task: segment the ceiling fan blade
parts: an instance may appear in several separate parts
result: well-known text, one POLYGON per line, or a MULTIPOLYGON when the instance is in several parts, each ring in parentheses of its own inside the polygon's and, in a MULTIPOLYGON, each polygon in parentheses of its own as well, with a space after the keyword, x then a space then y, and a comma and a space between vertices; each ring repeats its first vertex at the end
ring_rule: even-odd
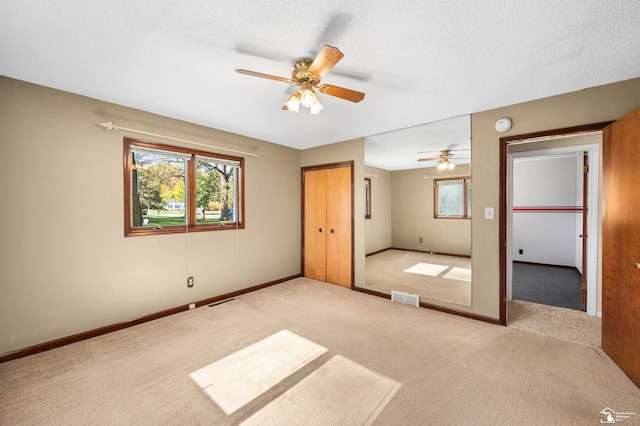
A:
POLYGON ((364 93, 336 86, 324 84, 318 87, 318 90, 322 93, 333 96, 353 102, 357 103, 363 100, 365 96, 364 93))
POLYGON ((316 75, 322 77, 341 60, 344 56, 340 50, 336 48, 331 46, 325 45, 309 67, 308 72, 316 75))
POLYGON ((435 157, 433 158, 420 158, 416 161, 422 162, 423 161, 436 161, 441 159, 439 157, 435 157))
POLYGON ((235 69, 237 73, 246 75, 258 77, 287 83, 291 83, 291 79, 282 77, 261 73, 243 69, 235 69))

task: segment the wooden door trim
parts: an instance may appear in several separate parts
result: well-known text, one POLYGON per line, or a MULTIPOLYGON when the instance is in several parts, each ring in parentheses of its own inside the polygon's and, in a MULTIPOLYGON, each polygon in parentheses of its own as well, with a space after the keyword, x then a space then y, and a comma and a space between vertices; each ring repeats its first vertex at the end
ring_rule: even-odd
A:
POLYGON ((582 195, 583 199, 582 212, 582 239, 581 243, 582 247, 582 255, 581 298, 581 305, 582 311, 587 311, 587 276, 590 271, 588 271, 589 266, 587 261, 588 247, 588 215, 590 214, 588 206, 589 186, 590 160, 588 150, 583 153, 583 171, 582 175, 583 181, 583 190, 582 195))
POLYGON ((507 177, 508 145, 518 141, 533 141, 537 139, 552 137, 559 137, 584 133, 589 133, 602 130, 613 122, 603 122, 564 128, 549 130, 517 135, 508 136, 500 138, 500 153, 499 180, 500 184, 499 205, 499 318, 499 323, 506 326, 507 288, 506 272, 507 266, 507 177))
POLYGON ((345 161, 341 162, 307 166, 300 167, 303 174, 306 171, 321 170, 334 168, 349 167, 353 169, 354 161, 345 161))
POLYGON ((355 246, 355 241, 354 210, 354 160, 346 161, 301 167, 301 255, 301 275, 304 276, 305 254, 304 250, 305 244, 305 172, 310 171, 346 167, 350 168, 351 189, 350 187, 351 195, 351 279, 350 288, 353 289, 355 280, 355 264, 354 260, 355 246))

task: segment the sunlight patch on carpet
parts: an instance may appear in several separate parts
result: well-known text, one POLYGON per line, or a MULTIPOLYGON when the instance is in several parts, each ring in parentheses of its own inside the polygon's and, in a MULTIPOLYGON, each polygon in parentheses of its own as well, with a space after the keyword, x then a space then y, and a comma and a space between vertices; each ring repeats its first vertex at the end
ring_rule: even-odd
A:
POLYGON ((419 263, 407 269, 403 272, 425 275, 430 276, 437 276, 446 270, 449 267, 445 265, 440 265, 425 263, 419 263))
POLYGON ((366 368, 340 355, 336 355, 321 367, 242 423, 244 425, 287 424, 323 425, 328 424, 359 424, 367 425, 372 423, 394 396, 400 387, 400 383, 366 368))
POLYGON ((221 409, 228 415, 234 412, 274 386, 328 350, 287 330, 283 330, 190 374, 190 376, 221 409))
POLYGON ((452 269, 443 276, 443 278, 462 281, 471 282, 471 270, 466 268, 453 267, 452 269))

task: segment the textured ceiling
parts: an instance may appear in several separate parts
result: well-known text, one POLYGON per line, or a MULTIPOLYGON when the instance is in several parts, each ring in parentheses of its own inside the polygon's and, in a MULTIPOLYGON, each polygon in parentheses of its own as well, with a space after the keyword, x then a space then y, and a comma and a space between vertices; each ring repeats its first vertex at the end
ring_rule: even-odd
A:
POLYGON ((321 2, 238 0, 234 1, 88 0, 25 0, 0 2, 0 74, 300 149, 381 133, 640 76, 640 4, 637 0, 599 1, 542 0, 531 2, 488 0, 450 0, 445 2, 369 0, 325 0, 321 2), (320 94, 325 110, 311 117, 305 108, 297 114, 280 110, 294 86, 234 73, 237 67, 288 78, 296 58, 314 57, 325 43, 339 48, 346 56, 323 78, 323 82, 367 93, 365 99, 357 104, 320 94))

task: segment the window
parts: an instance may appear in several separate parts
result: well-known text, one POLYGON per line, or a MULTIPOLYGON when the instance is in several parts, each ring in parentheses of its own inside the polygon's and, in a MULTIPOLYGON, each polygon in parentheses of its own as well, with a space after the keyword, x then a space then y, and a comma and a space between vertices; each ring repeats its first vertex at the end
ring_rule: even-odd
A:
POLYGON ((244 228, 243 172, 244 159, 183 148, 139 141, 125 138, 124 142, 125 220, 125 236, 162 234, 244 228))
POLYGON ((439 179, 434 179, 434 218, 462 218, 471 219, 471 177, 463 177, 461 178, 439 179))
POLYGON ((371 219, 371 180, 370 178, 366 178, 364 179, 365 187, 365 219, 371 219))

